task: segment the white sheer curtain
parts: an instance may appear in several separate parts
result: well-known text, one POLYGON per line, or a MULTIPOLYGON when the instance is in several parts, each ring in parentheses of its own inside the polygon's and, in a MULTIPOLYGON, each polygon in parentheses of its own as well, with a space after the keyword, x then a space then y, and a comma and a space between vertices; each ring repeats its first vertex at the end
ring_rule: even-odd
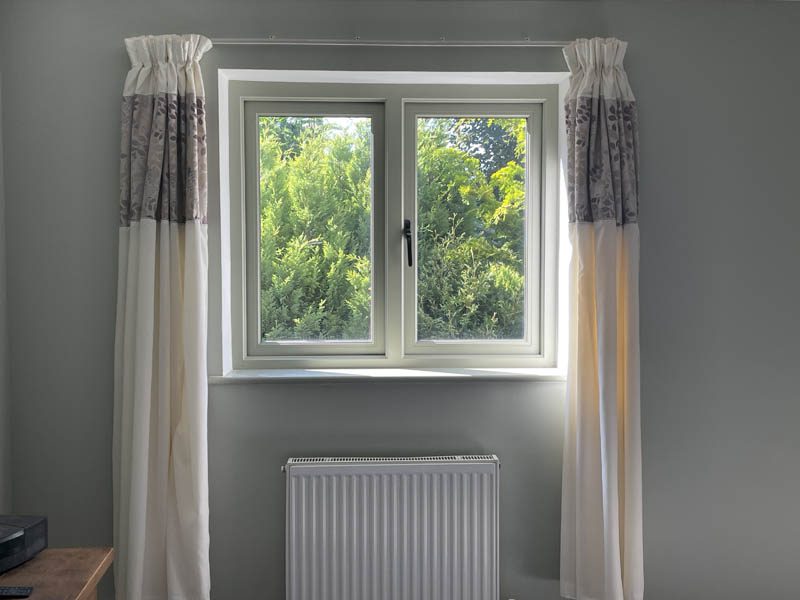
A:
POLYGON ((207 445, 207 382, 206 349, 207 321, 206 143, 203 82, 198 61, 211 46, 209 40, 196 34, 135 37, 125 41, 132 66, 125 83, 122 102, 121 209, 118 298, 115 361, 114 490, 115 583, 118 600, 208 600, 210 587, 209 560, 207 445))
POLYGON ((572 76, 566 102, 568 152, 569 232, 573 253, 570 268, 570 329, 562 504, 561 565, 561 595, 580 600, 639 600, 643 599, 641 453, 638 300, 639 242, 638 217, 638 136, 637 107, 622 65, 627 44, 613 38, 574 41, 564 52, 572 76))

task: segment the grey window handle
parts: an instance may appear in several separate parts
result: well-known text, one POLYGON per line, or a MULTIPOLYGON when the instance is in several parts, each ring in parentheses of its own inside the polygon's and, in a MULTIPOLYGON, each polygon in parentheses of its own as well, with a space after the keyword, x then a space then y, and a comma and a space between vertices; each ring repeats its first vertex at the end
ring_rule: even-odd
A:
POLYGON ((408 266, 411 267, 413 266, 413 255, 412 232, 411 222, 408 218, 404 220, 403 234, 406 240, 407 250, 407 254, 408 266))

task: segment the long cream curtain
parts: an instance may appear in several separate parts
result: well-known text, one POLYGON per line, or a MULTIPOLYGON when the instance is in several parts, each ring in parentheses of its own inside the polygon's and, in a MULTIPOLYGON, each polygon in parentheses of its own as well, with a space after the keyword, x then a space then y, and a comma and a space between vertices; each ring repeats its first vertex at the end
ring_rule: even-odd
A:
POLYGON ((571 76, 566 102, 568 157, 569 233, 572 250, 570 269, 570 338, 562 489, 561 595, 580 600, 639 600, 643 599, 641 458, 638 299, 639 245, 638 212, 638 137, 637 106, 622 65, 627 43, 614 39, 578 40, 564 49, 571 76))
POLYGON ((114 541, 117 554, 114 567, 117 600, 208 600, 210 587, 208 510, 206 337, 207 333, 206 132, 203 83, 198 62, 211 45, 208 39, 197 35, 163 35, 125 39, 132 66, 124 85, 122 107, 121 184, 121 218, 119 240, 119 272, 115 362, 114 458, 114 541))

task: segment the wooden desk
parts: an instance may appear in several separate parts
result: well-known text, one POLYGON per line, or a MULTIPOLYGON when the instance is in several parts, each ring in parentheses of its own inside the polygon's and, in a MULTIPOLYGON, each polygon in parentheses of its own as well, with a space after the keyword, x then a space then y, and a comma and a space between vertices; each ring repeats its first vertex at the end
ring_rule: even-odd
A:
POLYGON ((0 576, 0 586, 32 586, 34 590, 28 600, 97 600, 97 584, 113 562, 113 548, 52 548, 44 550, 31 560, 5 573, 0 576))

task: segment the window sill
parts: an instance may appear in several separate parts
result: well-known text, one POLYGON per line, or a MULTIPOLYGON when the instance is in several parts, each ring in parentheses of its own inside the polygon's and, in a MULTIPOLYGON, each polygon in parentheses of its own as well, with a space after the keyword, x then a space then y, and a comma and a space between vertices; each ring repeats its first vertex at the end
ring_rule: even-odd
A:
POLYGON ((336 369, 276 369, 254 370, 233 370, 222 376, 209 376, 209 383, 214 385, 225 384, 256 383, 301 382, 406 381, 472 381, 476 380, 495 381, 566 381, 566 372, 558 368, 466 368, 434 369, 412 368, 402 369, 384 368, 336 369))

